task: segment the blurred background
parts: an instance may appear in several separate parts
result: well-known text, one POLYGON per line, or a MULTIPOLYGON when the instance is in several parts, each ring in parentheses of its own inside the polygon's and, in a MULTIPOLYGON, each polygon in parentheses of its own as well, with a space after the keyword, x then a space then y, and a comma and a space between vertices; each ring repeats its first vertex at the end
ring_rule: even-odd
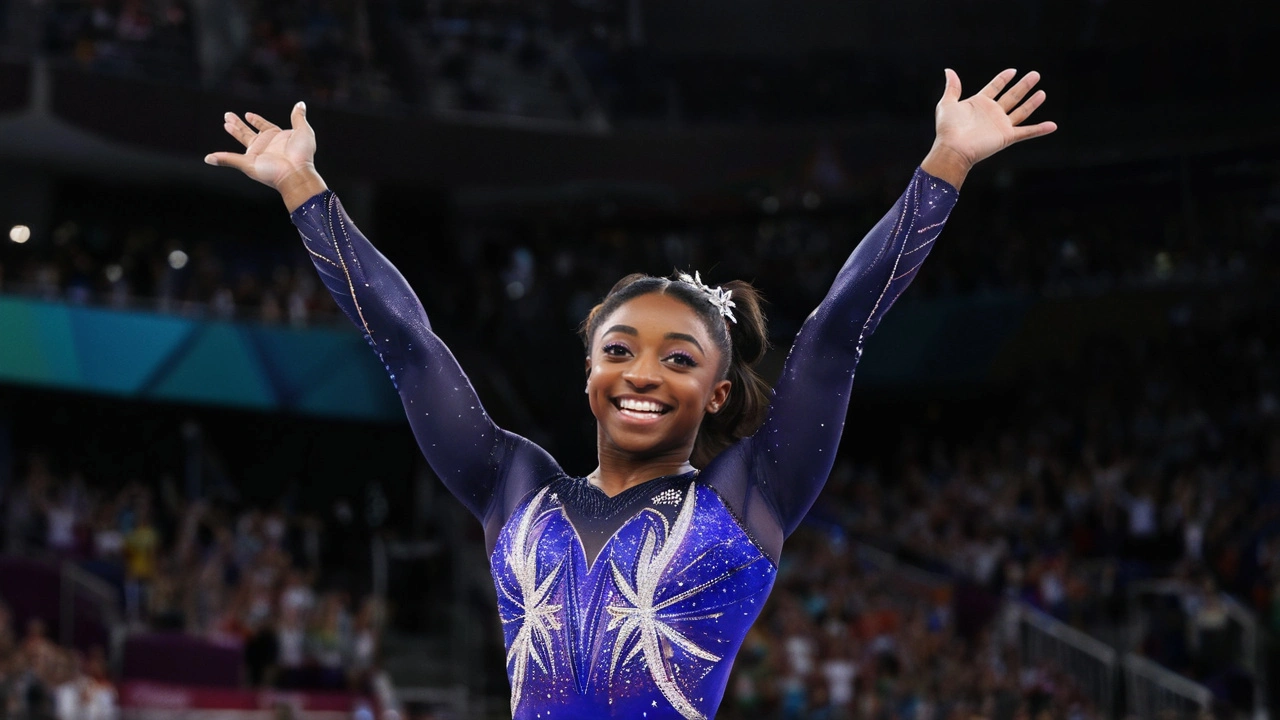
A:
POLYGON ((865 0, 35 0, 0 0, 0 239, 0 718, 509 718, 502 640, 479 525, 443 490, 419 456, 384 371, 321 287, 277 196, 235 173, 202 165, 206 152, 235 149, 220 115, 251 110, 283 123, 293 102, 305 99, 319 140, 318 166, 362 228, 404 272, 499 423, 544 445, 574 474, 594 468, 594 426, 582 397, 578 322, 621 275, 695 268, 711 282, 753 280, 771 303, 771 374, 849 252, 898 195, 928 148, 945 66, 958 70, 969 96, 1004 67, 1041 70, 1057 134, 1007 151, 977 168, 926 268, 871 340, 859 371, 841 453, 825 492, 785 551, 772 599, 742 648, 720 715, 724 718, 1022 719, 1265 718, 1280 711, 1280 254, 1280 153, 1274 11, 1245 0, 1179 6, 1106 0, 865 0))

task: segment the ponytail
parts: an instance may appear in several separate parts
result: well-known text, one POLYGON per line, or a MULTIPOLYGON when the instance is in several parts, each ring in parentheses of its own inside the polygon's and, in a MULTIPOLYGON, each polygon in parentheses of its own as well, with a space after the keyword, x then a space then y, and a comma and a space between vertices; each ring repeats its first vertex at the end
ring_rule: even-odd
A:
POLYGON ((762 309, 763 301, 758 291, 749 283, 737 280, 724 284, 723 288, 732 292, 733 310, 737 322, 727 322, 731 346, 731 355, 726 377, 732 384, 725 405, 715 414, 708 413, 704 418, 696 439, 691 459, 693 466, 704 468, 720 453, 739 440, 756 432, 766 416, 771 398, 771 388, 755 368, 768 348, 766 319, 762 309))

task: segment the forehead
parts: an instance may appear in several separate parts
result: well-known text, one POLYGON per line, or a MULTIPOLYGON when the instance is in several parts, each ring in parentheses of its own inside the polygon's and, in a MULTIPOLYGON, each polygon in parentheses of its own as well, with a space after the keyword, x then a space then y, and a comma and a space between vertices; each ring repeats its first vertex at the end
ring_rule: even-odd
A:
POLYGON ((641 335, 654 334, 660 336, 670 333, 681 333, 695 336, 707 348, 711 340, 702 318, 683 301, 665 294, 649 293, 631 299, 618 307, 600 323, 600 332, 604 333, 614 326, 620 324, 636 328, 641 335))

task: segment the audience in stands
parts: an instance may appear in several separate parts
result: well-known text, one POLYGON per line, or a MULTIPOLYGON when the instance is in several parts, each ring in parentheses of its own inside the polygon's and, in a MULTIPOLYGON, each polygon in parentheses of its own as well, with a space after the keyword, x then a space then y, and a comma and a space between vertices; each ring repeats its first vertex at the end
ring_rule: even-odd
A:
MULTIPOLYGON (((411 0, 403 3, 362 0, 233 0, 197 4, 184 0, 62 0, 31 5, 44 16, 44 32, 18 24, 26 17, 7 18, 0 4, 0 29, 12 36, 45 36, 45 54, 103 72, 231 90, 241 94, 281 94, 383 112, 463 110, 599 124, 605 110, 615 121, 739 124, 804 123, 833 118, 883 119, 885 113, 918 112, 920 100, 937 87, 937 55, 905 54, 874 47, 831 47, 800 54, 784 42, 774 49, 741 45, 736 52, 665 51, 644 44, 646 17, 621 0, 554 2, 546 0, 411 0)), ((1144 65, 1172 69, 1167 74, 1204 85, 1206 96, 1226 108, 1238 107, 1245 76, 1212 83, 1208 75, 1224 67, 1169 50, 1168 38, 1158 33, 1134 33, 1129 15, 1099 17, 1097 8, 1061 1, 1029 13, 987 19, 992 32, 1009 34, 1072 59, 1054 70, 1080 105, 1138 106, 1169 101, 1170 87, 1144 65), (1139 83, 1120 94, 1104 80, 1116 66, 1136 68, 1139 83), (1054 15, 1051 25, 1030 18, 1054 15), (1114 34, 1098 43, 1096 33, 1114 34)), ((1206 26, 1207 55, 1261 60, 1270 37, 1262 27, 1242 28, 1206 26)), ((922 44, 972 53, 967 39, 955 39, 945 14, 915 28, 922 44)))
POLYGON ((86 658, 80 651, 60 647, 46 636, 43 622, 37 619, 31 620, 23 637, 19 640, 14 631, 12 614, 0 599, 0 717, 18 720, 115 720, 118 716, 117 693, 108 675, 105 656, 101 648, 94 648, 86 658))
POLYGON ((839 534, 808 528, 791 539, 770 603, 748 636, 736 662, 722 712, 725 717, 840 720, 847 718, 901 718, 905 720, 982 717, 991 720, 1038 718, 1089 720, 1106 717, 1092 706, 1071 677, 1058 668, 1032 665, 1021 659, 1015 639, 996 622, 966 636, 957 629, 950 583, 939 575, 929 587, 906 582, 891 570, 875 569, 860 561, 854 547, 839 534))
POLYGON ((229 506, 201 501, 185 502, 167 484, 160 495, 138 482, 113 493, 101 487, 89 487, 77 473, 65 479, 54 474, 42 453, 31 454, 24 480, 2 499, 9 534, 5 551, 22 555, 55 550, 60 558, 75 561, 121 590, 126 620, 135 631, 175 631, 244 644, 248 678, 253 685, 294 689, 366 689, 380 657, 381 633, 386 620, 381 601, 370 594, 356 601, 343 582, 326 581, 321 554, 325 539, 317 520, 288 518, 280 509, 235 511, 229 506), (64 536, 71 540, 60 547, 53 542, 64 536))
MULTIPOLYGON (((434 246, 431 264, 397 254, 404 272, 421 287, 426 307, 449 336, 505 335, 501 326, 516 322, 549 333, 580 321, 589 307, 622 275, 637 270, 666 274, 674 267, 714 268, 714 277, 753 278, 768 297, 774 339, 786 343, 818 301, 856 239, 875 221, 902 180, 897 173, 868 172, 851 180, 863 191, 826 202, 816 191, 795 189, 759 198, 762 210, 696 218, 678 213, 636 220, 595 220, 554 207, 523 212, 521 218, 459 217, 448 242, 434 246), (452 303, 463 296, 476 302, 452 303)), ((949 228, 907 299, 959 297, 994 293, 1055 298, 1132 290, 1221 286, 1260 276, 1270 266, 1249 262, 1275 233, 1280 212, 1280 178, 1273 170, 1238 172, 1237 156, 1225 155, 1195 168, 1197 176, 1218 178, 1197 201, 1200 228, 1214 228, 1212 239, 1181 222, 1187 208, 1166 202, 1170 187, 1146 184, 1144 169, 1083 171, 1061 179, 1045 173, 1026 178, 1020 191, 976 186, 961 210, 967 217, 949 228), (1072 197, 1058 197, 1064 184, 1078 188, 1072 197), (1112 202, 1118 191, 1125 203, 1112 202)), ((153 307, 165 310, 297 324, 336 318, 336 308, 318 282, 307 255, 286 229, 271 243, 239 227, 179 227, 161 208, 144 216, 118 205, 78 206, 74 200, 27 244, 0 248, 0 290, 80 303, 153 307)), ((374 238, 386 246, 409 242, 405 237, 374 238)), ((373 231, 378 217, 359 218, 373 231)))

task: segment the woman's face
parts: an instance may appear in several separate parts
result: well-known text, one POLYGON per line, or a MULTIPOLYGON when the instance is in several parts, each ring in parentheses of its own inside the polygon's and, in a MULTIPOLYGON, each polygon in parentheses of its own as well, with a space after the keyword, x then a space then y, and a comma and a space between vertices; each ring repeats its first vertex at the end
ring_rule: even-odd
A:
POLYGON ((704 413, 718 411, 727 399, 731 383, 721 379, 722 353, 710 336, 700 317, 685 303, 667 295, 650 293, 625 302, 600 324, 587 359, 588 378, 587 389, 591 410, 596 418, 601 452, 618 451, 644 460, 665 456, 685 462, 691 453, 704 413))

